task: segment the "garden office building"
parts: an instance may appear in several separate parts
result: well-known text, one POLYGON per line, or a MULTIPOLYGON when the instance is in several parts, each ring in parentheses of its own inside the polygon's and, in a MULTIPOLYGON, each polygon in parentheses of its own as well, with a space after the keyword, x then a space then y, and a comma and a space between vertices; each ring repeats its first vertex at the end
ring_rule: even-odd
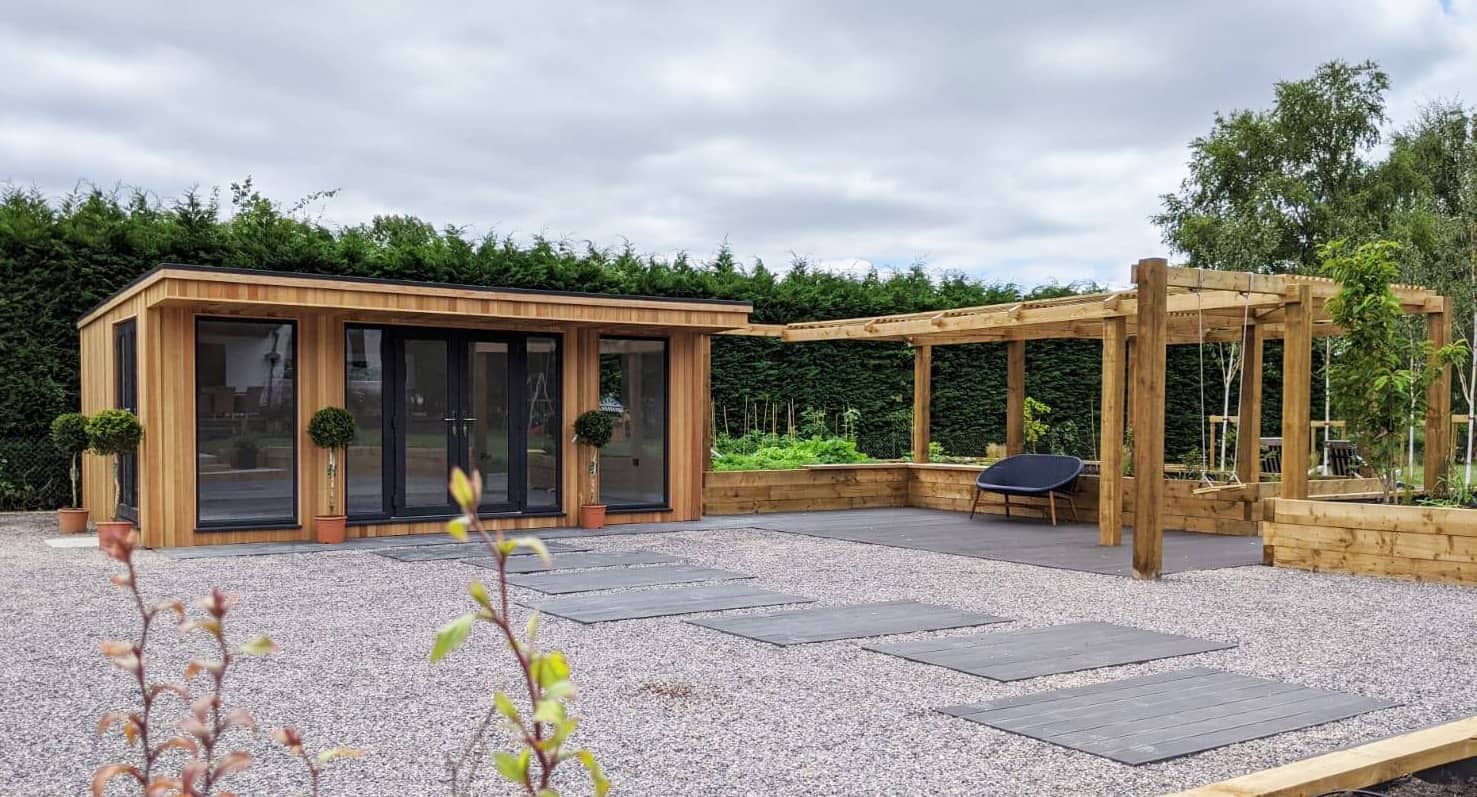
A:
MULTIPOLYGON (((453 466, 483 472, 482 512, 503 529, 571 526, 589 489, 589 450, 573 442, 572 423, 579 412, 599 407, 617 418, 613 440, 600 451, 599 502, 608 505, 611 523, 700 518, 711 334, 748 326, 747 303, 552 292, 165 264, 144 275, 80 319, 83 413, 118 407, 135 410, 145 431, 141 448, 120 463, 119 514, 136 522, 148 547, 313 539, 312 518, 328 509, 327 454, 308 440, 306 423, 320 407, 345 407, 356 420, 357 435, 339 470, 340 511, 348 515, 351 537, 438 531, 455 512, 445 484, 453 466)), ((108 461, 89 455, 85 467, 86 505, 104 519, 112 490, 108 461)))

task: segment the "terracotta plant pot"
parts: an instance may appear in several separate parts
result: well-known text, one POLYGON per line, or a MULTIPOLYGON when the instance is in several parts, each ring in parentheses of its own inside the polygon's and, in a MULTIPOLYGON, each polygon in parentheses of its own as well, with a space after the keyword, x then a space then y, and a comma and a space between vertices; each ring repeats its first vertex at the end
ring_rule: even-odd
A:
POLYGON ((84 508, 64 508, 57 510, 59 531, 64 534, 86 533, 88 526, 89 510, 84 508))
POLYGON ((606 515, 606 505, 582 505, 579 510, 579 527, 585 529, 599 529, 605 527, 606 515))
POLYGON ((346 516, 339 515, 337 516, 315 516, 314 523, 316 541, 321 544, 338 544, 344 542, 346 538, 346 516))
POLYGON ((115 520, 111 521, 99 521, 95 524, 100 538, 116 535, 120 537, 127 534, 133 527, 133 522, 126 520, 115 520))

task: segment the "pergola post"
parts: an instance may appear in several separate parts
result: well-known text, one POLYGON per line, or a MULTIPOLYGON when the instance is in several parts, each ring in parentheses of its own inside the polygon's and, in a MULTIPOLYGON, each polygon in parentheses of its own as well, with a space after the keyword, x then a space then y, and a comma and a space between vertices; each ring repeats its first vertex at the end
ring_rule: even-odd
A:
POLYGON ((1167 260, 1160 258, 1139 260, 1133 276, 1137 287, 1137 314, 1135 344, 1137 373, 1135 381, 1134 464, 1135 501, 1133 544, 1133 566, 1135 578, 1156 580, 1162 572, 1164 436, 1166 372, 1166 349, 1168 326, 1167 297, 1167 260))
POLYGON ((929 448, 931 436, 931 376, 932 346, 922 345, 914 347, 914 373, 912 435, 912 459, 914 463, 927 463, 929 459, 929 448))
POLYGON ((1313 303, 1310 284, 1299 284, 1293 290, 1286 303, 1283 347, 1282 470, 1279 497, 1289 499, 1306 499, 1308 494, 1308 470, 1311 454, 1310 439, 1311 429, 1310 422, 1313 303))
POLYGON ((1260 482, 1260 443, 1262 411, 1264 331, 1259 326, 1252 322, 1244 328, 1241 379, 1239 398, 1239 420, 1237 427, 1236 477, 1241 483, 1250 484, 1260 482))
POLYGON ((1101 421, 1099 483, 1099 543, 1105 546, 1118 546, 1121 541, 1122 517, 1122 468, 1126 359, 1126 323, 1124 317, 1113 317, 1103 321, 1101 421))
POLYGON ((1024 453, 1026 442, 1025 436, 1026 362, 1025 340, 1014 340, 1007 343, 1007 416, 1006 420, 1007 438, 1006 442, 1008 455, 1024 453))
MULTIPOLYGON (((1442 482, 1450 458, 1451 426, 1449 421, 1451 410, 1451 366, 1432 358, 1431 367, 1439 368, 1439 374, 1428 387, 1425 423, 1424 488, 1427 495, 1432 496, 1442 492, 1444 486, 1442 482)), ((1451 317, 1445 311, 1443 302, 1443 310, 1427 314, 1428 338, 1436 350, 1449 344, 1451 337, 1451 317)))

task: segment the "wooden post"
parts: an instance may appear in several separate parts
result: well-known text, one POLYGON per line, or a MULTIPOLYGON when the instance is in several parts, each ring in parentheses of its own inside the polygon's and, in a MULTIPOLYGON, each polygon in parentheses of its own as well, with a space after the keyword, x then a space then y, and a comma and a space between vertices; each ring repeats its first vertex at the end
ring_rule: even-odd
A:
POLYGON ((1126 358, 1126 323, 1123 317, 1106 318, 1103 324, 1101 419, 1099 485, 1099 545, 1116 546, 1121 543, 1122 515, 1122 455, 1123 443, 1126 358))
MULTIPOLYGON (((1426 495, 1433 496, 1446 491, 1443 481, 1450 458, 1451 426, 1448 420, 1451 412, 1451 366, 1433 361, 1430 366, 1440 369, 1439 375, 1430 384, 1427 395, 1427 410, 1425 418, 1424 485, 1426 495)), ((1451 337, 1451 317, 1444 311, 1427 314, 1428 336, 1433 346, 1438 349, 1449 344, 1451 337)))
POLYGON ((1244 331, 1244 343, 1239 401, 1239 419, 1237 432, 1236 476, 1241 483, 1248 484, 1260 482, 1260 445, 1262 408, 1264 331, 1255 323, 1247 325, 1244 331))
POLYGON ((1007 455, 1023 454, 1026 444, 1024 423, 1026 390, 1025 370, 1026 366, 1025 349, 1025 340, 1015 340, 1007 342, 1007 417, 1006 421, 1007 435, 1007 455))
POLYGON ((912 454, 914 463, 927 463, 929 459, 929 448, 931 436, 931 360, 932 346, 922 345, 914 347, 914 375, 912 437, 912 454))
POLYGON ((1137 348, 1134 338, 1130 337, 1127 342, 1127 383, 1128 387, 1126 401, 1126 417, 1130 431, 1136 415, 1136 404, 1134 387, 1137 383, 1137 348))
POLYGON ((1160 258, 1139 260, 1134 276, 1137 287, 1137 312, 1135 346, 1137 358, 1137 370, 1135 383, 1134 456, 1135 508, 1133 540, 1133 566, 1135 578, 1156 580, 1162 571, 1164 468, 1164 435, 1166 378, 1167 306, 1167 260, 1160 258))
POLYGON ((1283 362, 1282 443, 1282 473, 1279 497, 1289 499, 1306 499, 1308 494, 1308 469, 1310 462, 1310 416, 1312 357, 1312 330, 1313 310, 1310 284, 1301 284, 1296 287, 1286 306, 1283 362))

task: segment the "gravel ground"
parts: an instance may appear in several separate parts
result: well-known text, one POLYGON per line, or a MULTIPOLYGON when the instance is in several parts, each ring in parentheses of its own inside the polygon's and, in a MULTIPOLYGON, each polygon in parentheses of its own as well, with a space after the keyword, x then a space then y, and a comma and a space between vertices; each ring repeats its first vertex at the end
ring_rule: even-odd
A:
MULTIPOLYGON (((550 618, 543 641, 566 650, 574 665, 582 724, 577 736, 605 763, 620 795, 1155 795, 1477 712, 1477 590, 1256 567, 1180 574, 1158 583, 760 531, 719 530, 602 538, 588 542, 593 549, 647 549, 756 575, 766 587, 817 597, 821 606, 876 600, 917 599, 1016 618, 990 631, 1096 620, 1241 643, 1234 650, 1005 684, 860 650, 857 640, 779 649, 666 618, 585 626, 550 618), (931 708, 1188 667, 1209 666, 1400 701, 1403 707, 1141 768, 1125 766, 937 714, 931 708)), ((251 709, 263 727, 296 723, 314 745, 345 744, 364 749, 365 759, 335 766, 326 780, 324 795, 422 795, 443 793, 441 765, 485 707, 491 683, 513 683, 506 655, 483 630, 447 662, 431 667, 426 659, 434 627, 467 608, 464 583, 488 572, 456 561, 404 563, 361 552, 183 560, 145 553, 140 560, 148 594, 194 596, 217 584, 240 595, 233 633, 269 632, 285 649, 270 659, 245 661, 233 675, 228 702, 251 709)), ((97 550, 48 548, 49 514, 0 514, 0 624, 6 629, 0 664, 9 699, 0 704, 0 782, 6 795, 81 795, 93 767, 119 754, 119 741, 93 742, 92 729, 100 712, 131 705, 126 680, 95 652, 99 639, 126 637, 134 626, 122 594, 106 582, 113 568, 97 550)), ((260 742, 256 767, 231 782, 242 794, 298 794, 295 763, 260 742)), ((160 632, 158 671, 175 670, 200 642, 160 632)))

